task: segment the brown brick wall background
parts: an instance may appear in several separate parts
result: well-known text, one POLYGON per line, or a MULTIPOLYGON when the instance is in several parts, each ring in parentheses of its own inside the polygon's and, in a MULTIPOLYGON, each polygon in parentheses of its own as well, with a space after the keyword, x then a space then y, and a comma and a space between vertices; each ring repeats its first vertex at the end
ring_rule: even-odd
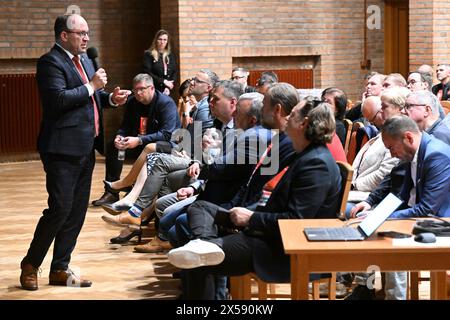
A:
POLYGON ((154 33, 158 30, 160 22, 159 1, 126 0, 94 0, 60 1, 27 0, 23 1, 2 0, 0 14, 0 73, 24 73, 35 72, 35 63, 39 57, 50 49, 54 42, 53 25, 56 17, 65 13, 68 6, 75 4, 79 6, 82 14, 88 21, 91 35, 89 45, 97 47, 99 52, 99 65, 107 70, 108 78, 108 88, 111 89, 115 85, 130 87, 132 77, 141 70, 143 52, 150 46, 154 33))
MULTIPOLYGON (((360 63, 363 58, 364 12, 364 0, 312 0, 308 1, 280 0, 276 1, 262 0, 168 0, 160 1, 126 0, 81 0, 76 2, 89 22, 92 34, 90 45, 98 47, 100 55, 99 61, 109 74, 109 87, 114 84, 129 87, 132 76, 140 71, 143 51, 149 46, 155 31, 161 26, 171 33, 173 47, 179 61, 182 80, 193 75, 200 68, 211 68, 224 78, 229 78, 231 67, 243 64, 251 68, 283 65, 288 69, 307 66, 313 63, 316 87, 338 86, 343 88, 352 99, 358 98, 361 91, 361 82, 366 70, 360 69, 360 63)), ((2 0, 0 14, 0 73, 25 73, 34 71, 36 59, 53 45, 53 23, 56 16, 65 12, 66 8, 75 2, 66 0, 56 1, 32 0, 19 1, 2 0)), ((423 63, 435 64, 449 60, 449 28, 450 2, 442 0, 410 0, 410 70, 423 63)), ((367 30, 368 54, 373 70, 384 72, 384 22, 382 17, 381 30, 367 30)), ((366 5, 380 5, 383 18, 384 0, 368 0, 366 5)))
POLYGON ((410 0, 410 69, 412 70, 424 63, 432 65, 434 67, 439 63, 450 63, 450 2, 439 0, 430 1, 416 0, 410 0))
MULTIPOLYGON (((244 1, 240 0, 224 1, 199 1, 179 0, 180 31, 180 45, 183 49, 180 54, 181 72, 181 79, 189 77, 201 67, 210 67, 222 77, 229 77, 232 66, 251 56, 270 59, 277 63, 277 57, 289 58, 288 70, 293 67, 292 61, 298 60, 298 67, 302 66, 304 60, 315 60, 315 87, 325 87, 335 85, 342 87, 351 96, 359 95, 359 88, 365 71, 360 69, 360 62, 363 57, 363 30, 365 26, 363 1, 359 0, 263 1, 244 1)), ((382 30, 368 34, 371 43, 369 54, 375 68, 383 70, 383 53, 382 30)), ((382 4, 382 0, 375 0, 368 3, 382 4)))

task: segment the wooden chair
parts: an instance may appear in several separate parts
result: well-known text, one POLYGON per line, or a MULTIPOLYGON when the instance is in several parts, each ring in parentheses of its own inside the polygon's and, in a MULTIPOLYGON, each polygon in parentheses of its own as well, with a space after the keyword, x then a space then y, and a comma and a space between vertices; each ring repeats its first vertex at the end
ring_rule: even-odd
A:
POLYGON ((344 119, 343 121, 345 129, 346 129, 345 142, 343 148, 344 146, 344 151, 347 157, 349 147, 352 130, 353 125, 352 121, 348 119, 344 119))
MULTIPOLYGON (((230 277, 231 296, 235 300, 249 300, 256 295, 251 294, 252 279, 257 282, 258 290, 257 296, 259 300, 267 300, 267 298, 290 298, 291 294, 276 294, 276 284, 271 283, 269 284, 259 279, 256 274, 251 273, 242 276, 234 277, 230 277)), ((353 169, 351 165, 345 162, 337 161, 340 172, 342 178, 341 183, 341 194, 339 199, 340 205, 336 214, 341 219, 345 218, 346 207, 351 185, 353 173, 353 169)), ((336 272, 332 272, 330 278, 323 278, 312 281, 313 291, 313 300, 320 300, 320 283, 327 282, 328 284, 328 296, 330 300, 336 300, 336 272)))
MULTIPOLYGON (((357 147, 357 138, 356 140, 358 130, 364 127, 363 123, 358 121, 353 123, 352 128, 349 144, 347 155, 347 160, 349 164, 352 164, 359 150, 357 147)), ((368 139, 364 142, 364 140, 361 145, 362 146, 368 139)))
POLYGON ((450 101, 441 101, 441 104, 443 108, 446 115, 450 112, 450 101))

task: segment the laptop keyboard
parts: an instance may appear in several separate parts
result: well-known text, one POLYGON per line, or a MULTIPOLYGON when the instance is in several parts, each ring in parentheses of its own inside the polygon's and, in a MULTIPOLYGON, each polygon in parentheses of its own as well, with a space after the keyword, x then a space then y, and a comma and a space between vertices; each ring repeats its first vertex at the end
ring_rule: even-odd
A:
POLYGON ((349 238, 357 236, 360 236, 360 234, 356 229, 349 227, 340 227, 336 228, 323 228, 323 232, 328 236, 326 237, 335 238, 349 238))

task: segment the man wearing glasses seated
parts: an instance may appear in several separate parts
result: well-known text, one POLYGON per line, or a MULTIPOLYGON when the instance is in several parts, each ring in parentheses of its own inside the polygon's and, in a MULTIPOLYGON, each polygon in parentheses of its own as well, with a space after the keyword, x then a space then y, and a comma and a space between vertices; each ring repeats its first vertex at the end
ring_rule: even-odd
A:
POLYGON ((232 81, 236 81, 242 84, 243 86, 244 93, 255 92, 256 92, 256 88, 247 84, 249 73, 250 72, 246 69, 241 67, 234 67, 232 71, 231 79, 232 81))
MULTIPOLYGON (((116 135, 114 141, 110 142, 105 154, 105 163, 106 167, 105 180, 111 182, 119 180, 123 165, 123 159, 118 160, 118 150, 125 150, 126 154, 138 157, 142 150, 147 144, 155 142, 162 142, 156 144, 156 152, 164 152, 157 150, 162 148, 163 143, 170 140, 172 132, 181 126, 175 102, 169 97, 160 93, 155 89, 152 77, 147 74, 137 74, 133 80, 133 96, 128 99, 121 126, 116 135)), ((99 206, 118 201, 119 197, 118 193, 111 193, 109 189, 105 191, 101 198, 92 202, 93 206, 99 206)))

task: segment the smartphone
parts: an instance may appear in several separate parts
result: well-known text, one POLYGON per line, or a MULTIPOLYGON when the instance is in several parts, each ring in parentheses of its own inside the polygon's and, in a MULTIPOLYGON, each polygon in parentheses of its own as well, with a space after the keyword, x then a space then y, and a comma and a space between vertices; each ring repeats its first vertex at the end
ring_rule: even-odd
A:
POLYGON ((381 231, 377 233, 380 236, 392 238, 407 238, 412 237, 412 235, 404 233, 393 231, 381 231))

